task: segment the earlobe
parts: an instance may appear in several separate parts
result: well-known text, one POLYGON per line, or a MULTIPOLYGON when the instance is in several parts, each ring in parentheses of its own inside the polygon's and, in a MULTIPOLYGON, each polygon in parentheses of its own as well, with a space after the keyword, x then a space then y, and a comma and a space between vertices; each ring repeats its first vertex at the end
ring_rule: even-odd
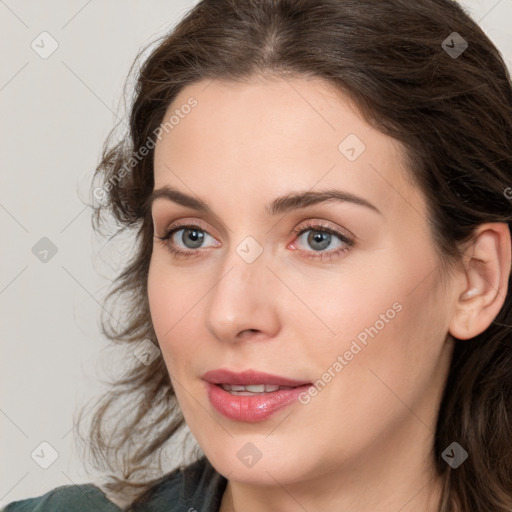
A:
POLYGON ((504 303, 508 287, 508 282, 511 270, 511 240, 508 225, 504 223, 488 223, 478 227, 474 234, 472 243, 464 252, 461 285, 455 297, 454 312, 449 327, 450 334, 457 339, 471 339, 486 330, 498 314, 504 303))

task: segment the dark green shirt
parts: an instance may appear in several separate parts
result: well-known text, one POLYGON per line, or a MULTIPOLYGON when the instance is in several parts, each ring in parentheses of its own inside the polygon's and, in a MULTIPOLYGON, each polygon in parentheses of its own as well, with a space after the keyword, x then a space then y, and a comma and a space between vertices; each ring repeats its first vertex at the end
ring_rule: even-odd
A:
POLYGON ((131 508, 123 509, 111 502, 99 488, 91 484, 62 486, 55 489, 42 496, 11 503, 4 508, 2 512, 118 512, 122 510, 132 510, 136 512, 218 512, 226 486, 227 480, 214 469, 204 455, 198 460, 182 469, 178 468, 166 475, 152 487, 146 499, 131 508))

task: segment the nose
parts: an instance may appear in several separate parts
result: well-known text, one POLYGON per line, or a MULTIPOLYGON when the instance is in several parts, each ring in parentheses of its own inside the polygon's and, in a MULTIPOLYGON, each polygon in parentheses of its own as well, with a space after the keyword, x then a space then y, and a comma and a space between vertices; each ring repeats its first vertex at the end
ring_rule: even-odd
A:
POLYGON ((267 266, 268 262, 265 251, 253 262, 247 262, 233 249, 225 260, 218 278, 208 297, 206 320, 206 327, 217 339, 229 342, 238 342, 244 339, 264 339, 276 336, 280 328, 278 295, 277 290, 279 282, 267 266))

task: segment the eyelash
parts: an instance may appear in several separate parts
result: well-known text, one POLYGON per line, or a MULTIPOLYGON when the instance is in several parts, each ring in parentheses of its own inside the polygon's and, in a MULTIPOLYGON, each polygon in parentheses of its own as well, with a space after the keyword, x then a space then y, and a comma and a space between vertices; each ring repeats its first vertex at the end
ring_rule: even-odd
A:
MULTIPOLYGON (((354 241, 341 233, 317 221, 308 221, 307 224, 298 227, 293 230, 297 238, 308 231, 315 231, 332 235, 340 239, 346 246, 330 251, 321 251, 317 252, 309 251, 302 251, 308 253, 313 253, 303 257, 310 259, 330 260, 334 257, 346 252, 354 245, 354 241)), ((180 225, 175 225, 165 230, 163 236, 156 236, 163 244, 171 254, 177 257, 196 257, 201 250, 190 250, 186 251, 177 249, 170 244, 169 241, 175 233, 183 229, 195 229, 207 233, 207 231, 200 226, 192 224, 184 224, 180 225)))

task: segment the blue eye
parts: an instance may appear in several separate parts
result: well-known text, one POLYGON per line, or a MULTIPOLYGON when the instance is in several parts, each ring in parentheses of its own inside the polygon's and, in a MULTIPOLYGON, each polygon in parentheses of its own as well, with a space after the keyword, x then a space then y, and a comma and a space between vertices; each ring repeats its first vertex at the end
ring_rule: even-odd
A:
POLYGON ((216 240, 204 230, 197 226, 192 225, 182 226, 171 228, 161 237, 156 237, 165 242, 171 253, 181 255, 190 255, 191 253, 198 252, 193 249, 198 249, 203 247, 203 244, 208 237, 214 240, 216 240), (179 247, 177 240, 181 242, 185 249, 192 249, 190 250, 176 249, 176 244, 179 247), (178 234, 182 232, 180 237, 178 234))
POLYGON ((174 231, 173 236, 174 241, 176 242, 174 235, 178 234, 181 230, 182 233, 180 238, 178 235, 178 239, 184 244, 186 248, 191 249, 195 249, 201 247, 205 239, 205 232, 202 230, 194 228, 182 228, 174 231))
MULTIPOLYGON (((297 239, 301 241, 301 245, 309 246, 311 250, 300 248, 299 252, 307 253, 303 257, 310 258, 331 259, 340 254, 347 251, 354 245, 354 241, 350 239, 346 236, 331 228, 311 221, 307 226, 302 226, 293 230, 297 235, 297 239), (331 250, 327 250, 330 246, 331 250), (335 243, 334 247, 331 246, 335 243)), ((221 245, 215 238, 209 235, 207 231, 196 225, 182 225, 168 228, 163 236, 157 236, 174 256, 193 257, 197 256, 202 252, 197 249, 202 249, 206 247, 217 247, 221 245), (205 245, 209 237, 213 242, 213 244, 205 245)))
POLYGON ((305 257, 312 258, 329 259, 349 250, 354 245, 353 241, 344 235, 331 228, 317 224, 311 223, 306 228, 302 227, 295 230, 298 234, 298 239, 304 244, 310 247, 313 250, 301 249, 308 253, 305 257), (333 241, 338 243, 332 248, 333 241), (324 250, 331 247, 329 251, 324 250))
POLYGON ((317 251, 321 251, 328 248, 331 243, 336 235, 334 235, 325 231, 313 230, 309 229, 304 231, 301 237, 304 237, 305 234, 309 232, 306 238, 306 241, 313 250, 317 251))

